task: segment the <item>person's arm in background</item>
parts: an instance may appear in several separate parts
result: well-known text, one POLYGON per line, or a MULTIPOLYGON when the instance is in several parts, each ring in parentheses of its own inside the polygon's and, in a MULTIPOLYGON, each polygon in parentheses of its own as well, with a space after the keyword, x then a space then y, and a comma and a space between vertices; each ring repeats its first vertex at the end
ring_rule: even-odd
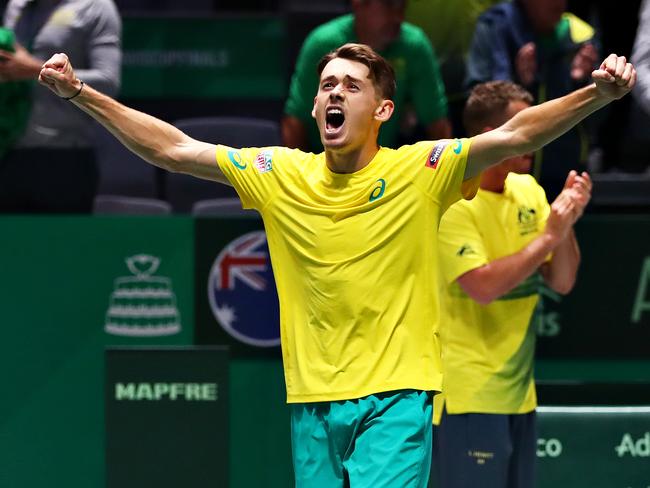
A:
POLYGON ((122 55, 121 48, 121 35, 122 27, 119 13, 112 2, 93 2, 93 8, 88 10, 90 16, 84 24, 88 32, 87 60, 84 69, 76 69, 76 75, 82 80, 101 92, 111 96, 116 96, 120 87, 122 55))
POLYGON ((130 150, 150 163, 173 172, 180 172, 226 184, 230 184, 218 166, 216 159, 216 146, 193 139, 171 125, 153 117, 125 106, 85 84, 77 77, 65 54, 56 54, 45 63, 39 77, 39 82, 49 88, 58 96, 66 98, 103 125, 130 150))
POLYGON ((509 157, 532 152, 542 147, 566 132, 587 116, 628 93, 636 82, 636 69, 623 57, 612 54, 601 64, 600 68, 592 73, 594 83, 562 97, 522 110, 500 127, 488 132, 482 133, 472 138, 465 175, 465 180, 477 175, 484 169, 509 157))
MULTIPOLYGON (((0 82, 11 81, 32 80, 37 78, 44 61, 32 55, 25 47, 15 40, 13 50, 0 50, 0 82)), ((20 10, 15 7, 12 9, 6 7, 2 20, 2 25, 13 30, 15 22, 15 17, 19 14, 20 10)))
POLYGON ((590 42, 587 42, 580 47, 572 60, 571 67, 571 78, 577 83, 582 82, 587 83, 589 80, 589 74, 593 71, 594 67, 598 60, 599 56, 598 50, 594 43, 590 42))
POLYGON ((544 232, 525 247, 518 252, 492 261, 485 265, 470 271, 457 278, 458 283, 471 298, 482 305, 486 305, 509 292, 537 271, 544 262, 549 254, 563 241, 571 230, 573 219, 574 206, 566 194, 561 194, 552 204, 550 213, 544 232))
POLYGON ((639 23, 633 50, 632 55, 632 61, 636 66, 638 71, 639 79, 637 86, 633 91, 636 100, 646 113, 650 115, 650 0, 644 0, 639 12, 639 23))
POLYGON ((21 44, 17 43, 14 46, 14 52, 0 50, 0 81, 11 81, 32 80, 38 77, 43 61, 30 54, 21 44))
MULTIPOLYGON (((13 51, 0 50, 0 82, 7 81, 17 81, 37 78, 41 68, 43 61, 31 55, 18 41, 14 42, 13 51)), ((1 9, 7 5, 0 5, 0 10, 4 12, 2 19, 2 26, 13 26, 10 22, 11 17, 8 8, 1 9)))
POLYGON ((452 135, 451 125, 448 119, 448 106, 445 88, 438 61, 431 43, 422 30, 413 26, 414 31, 409 64, 408 89, 410 90, 417 117, 424 125, 427 136, 430 140, 449 139, 452 135))
POLYGON ((558 293, 562 294, 566 294, 570 292, 575 284, 578 269, 580 262, 580 252, 575 233, 572 229, 564 240, 559 243, 557 247, 553 250, 553 255, 551 261, 543 264, 540 268, 540 272, 547 286, 558 293))
POLYGON ((591 182, 586 172, 579 176, 571 171, 564 189, 551 206, 550 213, 543 233, 518 252, 492 261, 482 266, 469 271, 457 278, 458 283, 469 296, 482 305, 486 305, 511 291, 539 269, 547 285, 556 292, 566 294, 571 290, 574 284, 580 257, 572 227, 575 222, 581 215, 590 198, 591 182), (549 263, 545 263, 550 252, 554 253, 549 263))
MULTIPOLYGON (((571 38, 580 43, 572 57, 569 69, 571 78, 576 84, 576 88, 584 85, 589 82, 589 76, 596 67, 599 57, 598 44, 594 36, 595 32, 593 28, 580 19, 569 13, 567 22, 571 25, 571 38)), ((529 89, 534 82, 539 81, 538 77, 537 54, 537 45, 532 40, 522 45, 519 49, 514 60, 514 71, 517 77, 516 81, 529 89)))
MULTIPOLYGON (((581 257, 575 233, 572 229, 566 238, 555 248, 551 261, 542 265, 540 271, 548 287, 561 294, 568 294, 574 286, 581 257)), ((576 221, 581 217, 591 197, 592 181, 588 174, 584 172, 579 176, 575 171, 571 171, 563 190, 568 192, 576 207, 576 221)))
MULTIPOLYGON (((120 47, 121 31, 121 21, 116 8, 111 2, 95 2, 86 12, 89 16, 80 23, 88 30, 87 34, 78 39, 72 38, 70 42, 84 43, 84 48, 87 52, 85 62, 89 68, 77 70, 77 76, 101 91, 110 95, 115 95, 119 88, 121 65, 121 51, 120 47)), ((14 52, 0 50, 0 79, 7 81, 13 81, 29 79, 35 79, 39 76, 44 60, 33 55, 22 45, 16 43, 14 52)))

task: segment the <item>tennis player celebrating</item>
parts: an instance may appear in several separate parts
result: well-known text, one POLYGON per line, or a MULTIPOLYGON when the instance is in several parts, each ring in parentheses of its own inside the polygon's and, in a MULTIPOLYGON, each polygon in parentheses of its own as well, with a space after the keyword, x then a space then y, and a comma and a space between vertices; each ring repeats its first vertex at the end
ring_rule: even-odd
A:
POLYGON ((474 196, 481 170, 508 157, 533 151, 562 134, 589 114, 629 92, 636 79, 635 69, 625 59, 611 54, 593 74, 594 84, 567 96, 524 110, 498 129, 467 139, 422 142, 395 150, 377 146, 379 127, 393 114, 394 74, 389 64, 367 46, 349 43, 324 57, 319 64, 320 82, 312 110, 326 151, 317 155, 280 147, 235 149, 194 140, 167 123, 126 107, 79 81, 64 53, 55 55, 42 67, 40 81, 99 121, 132 151, 156 166, 234 186, 245 208, 257 208, 264 220, 280 302, 282 346, 288 402, 292 405, 292 444, 297 487, 426 487, 431 457, 432 392, 441 390, 440 355, 436 327, 439 311, 437 293, 437 226, 444 211, 457 200, 474 196))

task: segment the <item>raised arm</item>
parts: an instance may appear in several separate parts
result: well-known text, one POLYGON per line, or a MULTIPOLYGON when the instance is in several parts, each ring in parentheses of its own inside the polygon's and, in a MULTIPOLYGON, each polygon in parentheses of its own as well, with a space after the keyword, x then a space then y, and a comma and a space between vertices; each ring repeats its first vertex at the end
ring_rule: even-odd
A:
POLYGON ((636 82, 636 70, 624 57, 611 54, 592 75, 593 84, 573 92, 563 97, 534 106, 521 111, 507 122, 494 130, 477 135, 472 140, 464 179, 474 177, 486 168, 507 158, 537 150, 566 132, 590 114, 628 93, 636 82))
POLYGON ((130 150, 148 162, 169 171, 187 173, 201 178, 229 184, 216 162, 216 146, 193 139, 171 125, 144 113, 134 110, 95 90, 77 78, 66 54, 56 54, 44 64, 39 76, 39 82, 52 90, 56 95, 66 98, 73 97, 70 101, 103 125, 130 150))

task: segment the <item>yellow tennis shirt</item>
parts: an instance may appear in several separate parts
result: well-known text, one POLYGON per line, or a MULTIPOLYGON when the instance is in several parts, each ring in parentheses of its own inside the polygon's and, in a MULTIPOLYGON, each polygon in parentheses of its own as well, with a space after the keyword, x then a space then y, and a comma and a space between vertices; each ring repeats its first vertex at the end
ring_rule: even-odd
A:
POLYGON ((475 413, 513 414, 530 412, 536 408, 536 397, 533 374, 535 331, 531 321, 537 302, 541 276, 536 273, 507 294, 484 306, 470 298, 456 281, 458 277, 491 261, 520 251, 543 231, 550 209, 544 191, 532 176, 509 173, 503 194, 480 190, 472 201, 462 201, 453 205, 442 218, 439 231, 439 248, 444 288, 440 330, 444 376, 443 393, 436 397, 434 409, 435 424, 439 422, 443 403, 450 414, 475 413))
POLYGON ((216 157, 220 168, 237 191, 244 207, 257 209, 263 217, 279 299, 281 339, 288 402, 313 402, 360 398, 375 393, 402 389, 439 390, 441 386, 440 354, 437 333, 431 325, 438 323, 437 268, 437 228, 442 213, 464 193, 470 198, 476 191, 476 180, 463 181, 470 141, 466 139, 422 142, 395 150, 382 147, 367 166, 353 174, 335 174, 327 168, 324 152, 318 155, 280 147, 234 149, 218 145, 216 157))

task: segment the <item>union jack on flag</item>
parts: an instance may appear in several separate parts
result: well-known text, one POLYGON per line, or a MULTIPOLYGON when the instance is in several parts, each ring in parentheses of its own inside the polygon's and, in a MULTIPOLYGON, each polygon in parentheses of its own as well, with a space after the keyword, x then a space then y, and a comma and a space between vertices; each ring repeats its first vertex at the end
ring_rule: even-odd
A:
POLYGON ((217 269, 217 281, 219 289, 234 290, 238 280, 255 290, 262 291, 267 288, 267 281, 260 273, 265 272, 268 262, 268 256, 266 252, 260 250, 266 243, 266 237, 264 231, 260 231, 247 234, 229 244, 221 253, 217 269))

